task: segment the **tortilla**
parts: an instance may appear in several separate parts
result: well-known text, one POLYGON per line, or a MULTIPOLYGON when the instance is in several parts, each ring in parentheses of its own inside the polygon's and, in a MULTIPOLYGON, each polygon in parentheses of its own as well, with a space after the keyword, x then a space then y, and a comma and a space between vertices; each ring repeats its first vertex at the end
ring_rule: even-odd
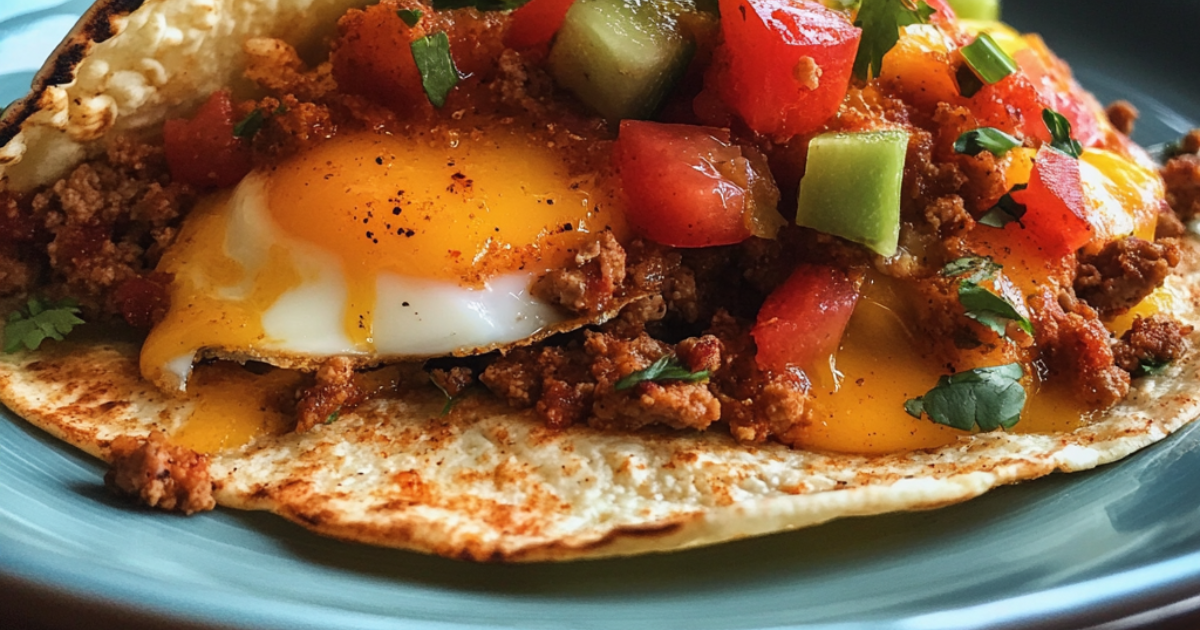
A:
MULTIPOLYGON (((470 397, 442 417, 443 398, 431 393, 409 395, 403 400, 377 400, 307 433, 261 438, 241 449, 214 454, 211 467, 219 506, 271 511, 314 531, 336 538, 480 561, 537 561, 603 557, 680 549, 811 526, 841 517, 935 508, 971 499, 995 487, 1051 474, 1085 470, 1123 458, 1175 432, 1200 414, 1200 362, 1194 353, 1159 376, 1137 380, 1128 398, 1084 428, 1056 435, 981 433, 940 449, 873 457, 805 452, 776 444, 747 448, 726 435, 670 433, 611 434, 577 426, 561 432, 548 429, 530 412, 515 412, 489 396, 470 397)), ((49 345, 37 353, 4 356, 0 361, 0 400, 42 429, 100 458, 118 435, 145 436, 151 429, 174 430, 187 418, 190 403, 166 397, 139 377, 136 344, 83 340, 49 345)), ((1186 268, 1167 284, 1186 306, 1179 319, 1200 324, 1200 241, 1191 238, 1186 268)))
MULTIPOLYGON (((1157 376, 1137 380, 1127 399, 1074 432, 1044 435, 995 432, 965 437, 945 448, 881 456, 812 453, 776 444, 754 447, 738 444, 728 435, 667 432, 612 434, 577 426, 560 432, 548 429, 530 412, 515 412, 489 396, 470 397, 443 417, 443 399, 427 389, 398 399, 378 399, 308 432, 262 437, 243 447, 213 454, 211 468, 218 503, 226 507, 272 511, 311 530, 337 538, 481 561, 537 561, 603 557, 680 549, 811 526, 841 517, 934 508, 970 499, 998 486, 1061 472, 1081 471, 1115 461, 1168 436, 1200 413, 1200 360, 1194 354, 1157 376)), ((92 9, 39 75, 32 95, 7 111, 0 126, 0 184, 22 190, 49 183, 93 151, 107 134, 147 130, 234 78, 243 39, 273 35, 300 45, 354 3, 343 0, 213 0, 206 2, 106 0, 92 9)), ((137 344, 84 334, 30 353, 0 356, 0 400, 32 423, 100 459, 115 438, 179 429, 195 403, 165 396, 139 376, 137 344)), ((1185 263, 1168 282, 1185 323, 1200 324, 1200 240, 1189 239, 1185 263)))

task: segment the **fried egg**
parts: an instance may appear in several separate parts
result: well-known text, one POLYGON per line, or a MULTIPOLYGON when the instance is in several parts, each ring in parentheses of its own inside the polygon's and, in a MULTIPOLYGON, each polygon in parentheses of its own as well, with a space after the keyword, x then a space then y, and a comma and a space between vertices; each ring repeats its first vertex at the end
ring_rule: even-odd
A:
POLYGON ((532 297, 529 287, 538 276, 565 263, 606 229, 623 239, 626 232, 616 188, 587 148, 564 151, 539 130, 482 121, 394 135, 364 131, 341 134, 274 166, 252 172, 236 188, 206 198, 192 212, 157 269, 172 275, 169 310, 148 336, 141 354, 142 375, 166 391, 184 391, 193 363, 205 357, 259 360, 286 367, 310 368, 329 356, 355 357, 362 365, 398 360, 473 354, 531 340, 548 331, 581 326, 556 307, 532 297))

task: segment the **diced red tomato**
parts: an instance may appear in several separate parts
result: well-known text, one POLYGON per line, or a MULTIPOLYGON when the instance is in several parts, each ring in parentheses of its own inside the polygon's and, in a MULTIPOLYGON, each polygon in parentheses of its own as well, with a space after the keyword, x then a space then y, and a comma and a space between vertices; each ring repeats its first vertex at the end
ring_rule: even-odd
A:
MULTIPOLYGON (((1079 161, 1046 145, 1038 152, 1029 184, 1025 190, 1012 193, 1013 199, 1027 208, 1021 222, 1024 226, 1024 235, 1052 259, 1072 253, 1090 241, 1094 231, 1088 219, 1090 212, 1082 185, 1079 161)), ((1020 225, 1011 222, 1005 230, 1021 229, 1020 225)))
POLYGON ((755 234, 771 237, 783 221, 776 208, 779 196, 763 157, 745 155, 742 148, 732 144, 728 130, 705 127, 626 120, 621 122, 618 140, 613 149, 613 161, 620 174, 628 205, 627 221, 636 231, 655 242, 676 247, 704 247, 738 243, 755 234))
POLYGON ((191 120, 166 120, 163 130, 165 155, 173 180, 201 187, 228 187, 237 184, 251 169, 250 148, 243 140, 233 137, 235 123, 233 107, 229 91, 218 91, 211 95, 191 120))
POLYGON ((1072 124, 1072 136, 1085 146, 1096 146, 1104 141, 1097 114, 1099 107, 1094 101, 1072 77, 1066 65, 1046 49, 1037 47, 1019 50, 1014 58, 1038 94, 1044 106, 1063 115, 1072 124))
POLYGON ((409 27, 389 5, 378 4, 361 11, 351 10, 338 22, 339 38, 335 43, 332 58, 333 75, 340 89, 350 93, 362 95, 403 115, 412 115, 430 112, 432 107, 424 91, 420 74, 411 51, 411 42, 425 35, 419 22, 416 27, 409 27))
POLYGON ((978 93, 968 100, 968 107, 978 118, 979 126, 993 127, 1025 137, 1033 137, 1047 143, 1052 139, 1042 117, 1042 112, 1045 106, 1039 94, 1032 83, 1023 73, 1017 72, 994 84, 984 86, 978 93))
POLYGON ((710 83, 720 96, 755 132, 780 137, 789 137, 814 131, 835 115, 846 94, 861 33, 844 14, 826 8, 818 2, 807 0, 720 0, 721 23, 725 44, 716 50, 710 83))
POLYGON ((548 43, 561 27, 566 15, 574 0, 532 0, 512 13, 510 27, 503 40, 507 47, 519 50, 531 48, 548 43))
POLYGON ((792 368, 799 368, 811 374, 813 369, 836 352, 859 297, 859 288, 843 271, 823 265, 804 264, 767 298, 758 315, 756 324, 752 331, 757 347, 756 362, 761 369, 780 372, 792 368))
POLYGON ((935 10, 935 14, 931 17, 931 21, 941 24, 951 23, 957 21, 957 16, 953 9, 946 0, 926 0, 927 4, 935 10))

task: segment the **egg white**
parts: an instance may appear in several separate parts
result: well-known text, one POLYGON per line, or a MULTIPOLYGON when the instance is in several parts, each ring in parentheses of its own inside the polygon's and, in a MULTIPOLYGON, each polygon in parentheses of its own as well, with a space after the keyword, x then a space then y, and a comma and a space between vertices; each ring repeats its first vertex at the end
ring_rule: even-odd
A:
MULTIPOLYGON (((179 351, 150 360, 144 349, 142 373, 166 390, 185 391, 193 363, 204 354, 249 358, 285 366, 339 355, 364 359, 363 363, 470 354, 525 340, 568 319, 563 311, 532 296, 528 290, 538 272, 522 271, 496 276, 477 289, 456 283, 381 272, 373 280, 376 292, 375 305, 361 313, 350 313, 347 271, 336 255, 290 236, 273 221, 268 210, 268 175, 257 172, 248 175, 216 210, 220 219, 213 224, 225 229, 222 254, 242 268, 238 282, 222 281, 209 263, 214 256, 194 255, 176 266, 185 273, 192 293, 217 299, 227 312, 241 310, 265 274, 273 273, 269 254, 275 247, 287 254, 282 258, 301 282, 283 293, 257 315, 264 334, 246 348, 223 342, 222 328, 239 324, 222 316, 210 323, 193 322, 186 336, 173 333, 169 326, 152 331, 149 342, 169 343, 179 351), (354 342, 346 332, 347 317, 359 318, 368 331, 364 341, 354 342)), ((178 307, 179 296, 173 293, 172 309, 178 307)))

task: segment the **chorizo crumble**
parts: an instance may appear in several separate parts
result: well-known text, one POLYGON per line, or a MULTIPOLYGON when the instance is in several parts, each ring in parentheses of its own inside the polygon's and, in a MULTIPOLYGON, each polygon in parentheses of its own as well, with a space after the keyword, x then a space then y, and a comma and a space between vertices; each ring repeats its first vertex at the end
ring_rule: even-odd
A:
POLYGON ((207 456, 170 444, 165 433, 155 430, 143 439, 121 436, 113 440, 109 448, 110 469, 105 476, 105 484, 116 493, 151 507, 188 514, 211 510, 215 507, 207 456))

